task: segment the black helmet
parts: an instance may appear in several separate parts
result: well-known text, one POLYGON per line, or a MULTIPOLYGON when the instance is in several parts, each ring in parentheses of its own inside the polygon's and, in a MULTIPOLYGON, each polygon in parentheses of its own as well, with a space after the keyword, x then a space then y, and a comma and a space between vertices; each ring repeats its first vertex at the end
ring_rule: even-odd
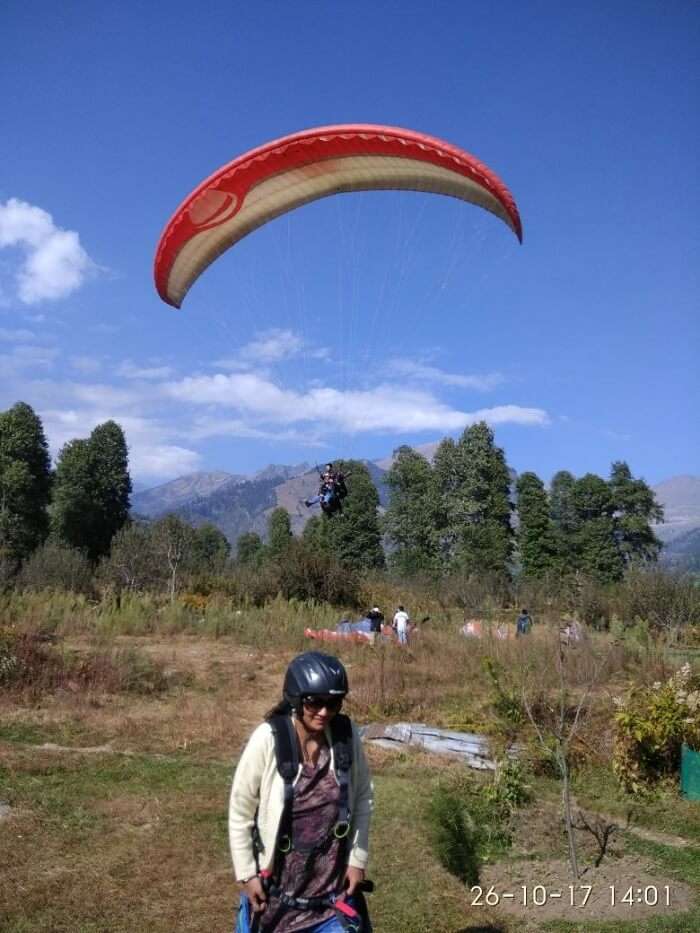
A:
POLYGON ((312 695, 345 696, 348 692, 347 674, 341 662, 336 657, 318 652, 310 651, 297 656, 289 665, 285 676, 283 690, 284 699, 294 708, 298 708, 302 697, 312 695))

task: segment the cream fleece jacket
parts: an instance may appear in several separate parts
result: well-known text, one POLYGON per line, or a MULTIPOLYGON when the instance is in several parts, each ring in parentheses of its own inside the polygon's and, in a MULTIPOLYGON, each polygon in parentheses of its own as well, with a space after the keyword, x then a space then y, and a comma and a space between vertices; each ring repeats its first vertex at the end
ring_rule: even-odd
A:
MULTIPOLYGON (((276 841, 283 808, 284 783, 277 770, 273 734, 269 724, 265 722, 255 729, 242 754, 234 774, 229 807, 229 837, 235 876, 240 880, 254 876, 258 869, 271 869, 274 860, 276 841), (256 824, 262 845, 257 867, 253 847, 253 828, 256 824)), ((353 762, 350 773, 349 796, 351 815, 348 865, 364 869, 368 860, 368 842, 370 818, 373 804, 373 788, 360 737, 354 724, 352 724, 353 762)), ((330 735, 327 729, 326 737, 331 751, 331 766, 335 775, 335 765, 330 735)), ((301 763, 296 781, 301 773, 301 763)))

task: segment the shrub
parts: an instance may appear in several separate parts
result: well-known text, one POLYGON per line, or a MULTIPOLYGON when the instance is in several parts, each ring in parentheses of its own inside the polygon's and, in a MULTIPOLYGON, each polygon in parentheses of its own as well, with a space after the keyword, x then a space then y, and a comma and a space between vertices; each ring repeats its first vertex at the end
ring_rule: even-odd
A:
POLYGON ((0 687, 9 684, 19 676, 21 669, 16 643, 16 639, 10 633, 4 632, 0 632, 0 687))
POLYGON ((493 706, 495 711, 508 727, 517 727, 524 721, 525 717, 521 699, 514 687, 504 684, 505 670, 502 664, 487 656, 483 662, 484 668, 489 676, 493 689, 493 706))
POLYGON ((685 743, 700 751, 700 677, 692 675, 690 665, 685 665, 664 683, 656 682, 650 687, 634 689, 625 699, 615 698, 618 710, 615 716, 615 743, 613 761, 613 770, 623 789, 631 795, 644 795, 663 777, 675 774, 679 770, 681 744, 685 743))
POLYGON ((316 551, 301 542, 292 541, 276 564, 279 591, 286 599, 311 600, 323 601, 335 605, 356 605, 358 600, 358 591, 357 576, 349 567, 342 564, 331 555, 316 551))
POLYGON ((437 859, 446 870, 469 886, 479 883, 479 859, 476 836, 472 820, 467 812, 460 795, 453 790, 445 787, 438 787, 431 798, 428 809, 428 817, 430 832, 430 841, 437 859))
POLYGON ((28 590, 60 590, 89 595, 93 590, 92 567, 86 556, 80 551, 55 541, 49 540, 34 551, 22 566, 19 575, 19 585, 28 590))
POLYGON ((0 633, 0 688, 29 688, 35 691, 69 688, 74 691, 81 689, 94 689, 109 692, 128 692, 142 694, 153 694, 167 689, 169 682, 161 664, 135 649, 117 650, 109 648, 97 648, 85 654, 64 652, 54 645, 45 641, 43 635, 32 633, 19 633, 8 630, 0 633))
POLYGON ((67 665, 69 677, 83 688, 95 688, 110 692, 124 692, 145 695, 163 692, 169 685, 162 665, 142 652, 131 648, 119 650, 101 649, 93 651, 81 658, 77 658, 67 665))
POLYGON ((526 781, 526 775, 522 763, 516 759, 507 759, 497 767, 493 784, 486 787, 484 792, 487 798, 492 799, 510 815, 517 809, 527 803, 531 798, 530 788, 526 781))
POLYGON ((682 630, 693 626, 700 627, 700 588, 692 576, 670 572, 657 568, 631 569, 616 592, 616 603, 617 613, 627 626, 642 620, 657 632, 665 632, 675 638, 682 630))
POLYGON ((469 775, 462 773, 437 787, 430 800, 427 813, 431 844, 438 859, 445 869, 470 886, 478 883, 480 864, 500 858, 512 843, 512 822, 515 811, 530 800, 530 791, 522 765, 517 761, 506 760, 498 764, 493 781, 480 784, 469 775))

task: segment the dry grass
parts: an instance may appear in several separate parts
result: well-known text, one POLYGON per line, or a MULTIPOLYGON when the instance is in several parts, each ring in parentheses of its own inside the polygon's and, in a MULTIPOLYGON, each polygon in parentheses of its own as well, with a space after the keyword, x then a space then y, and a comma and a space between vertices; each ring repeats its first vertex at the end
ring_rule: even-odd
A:
MULTIPOLYGON (((71 612, 61 603, 48 613, 29 603, 29 620, 43 631, 65 634, 57 649, 80 661, 100 653, 119 658, 135 651, 163 672, 168 688, 153 695, 107 689, 99 678, 72 689, 66 680, 31 691, 0 692, 0 797, 12 806, 10 818, 0 822, 0 848, 7 853, 0 890, 0 911, 7 933, 118 933, 122 931, 223 930, 231 928, 234 893, 226 844, 225 813, 233 762, 254 725, 278 698, 285 664, 304 645, 299 633, 306 619, 304 607, 277 604, 239 616, 230 607, 206 606, 207 620, 178 628, 162 613, 144 627, 157 629, 141 635, 124 634, 125 627, 80 600, 71 612), (64 747, 108 746, 112 751, 85 753, 39 748, 48 741, 64 747)), ((503 667, 506 687, 515 685, 519 671, 529 670, 545 690, 556 687, 554 627, 538 626, 530 638, 514 641, 466 639, 457 633, 458 621, 427 623, 412 648, 340 646, 353 688, 348 707, 357 719, 419 719, 447 726, 498 731, 493 685, 483 665, 487 656, 503 667)), ((473 928, 511 929, 492 912, 470 909, 464 888, 446 875, 429 853, 422 813, 434 780, 457 765, 428 756, 370 750, 378 798, 371 869, 381 892, 373 902, 377 933, 448 931, 473 928)), ((659 656, 595 635, 592 652, 610 654, 606 678, 594 693, 594 705, 582 738, 591 746, 580 754, 589 761, 606 762, 603 735, 611 713, 610 695, 633 679, 655 678, 659 656)), ((589 648, 568 653, 574 685, 585 681, 591 660, 589 648)), ((322 628, 332 611, 318 606, 307 621, 322 628)), ((13 617, 14 630, 29 631, 29 621, 13 617)))

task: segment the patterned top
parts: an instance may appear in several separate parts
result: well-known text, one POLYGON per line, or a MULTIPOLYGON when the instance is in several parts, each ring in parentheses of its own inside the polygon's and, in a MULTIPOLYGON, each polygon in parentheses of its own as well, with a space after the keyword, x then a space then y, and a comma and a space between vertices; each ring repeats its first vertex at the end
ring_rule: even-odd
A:
MULTIPOLYGON (((295 786, 292 808, 292 820, 294 843, 292 851, 282 856, 276 872, 281 890, 294 897, 322 896, 339 890, 344 867, 342 842, 331 835, 338 818, 340 789, 330 764, 330 750, 324 746, 320 750, 317 764, 304 763, 301 774, 295 786), (308 870, 304 871, 310 849, 322 845, 320 852, 311 858, 308 870)), ((297 933, 329 919, 335 915, 332 907, 321 911, 307 911, 281 908, 277 898, 271 897, 261 920, 261 930, 268 933, 297 933)))

